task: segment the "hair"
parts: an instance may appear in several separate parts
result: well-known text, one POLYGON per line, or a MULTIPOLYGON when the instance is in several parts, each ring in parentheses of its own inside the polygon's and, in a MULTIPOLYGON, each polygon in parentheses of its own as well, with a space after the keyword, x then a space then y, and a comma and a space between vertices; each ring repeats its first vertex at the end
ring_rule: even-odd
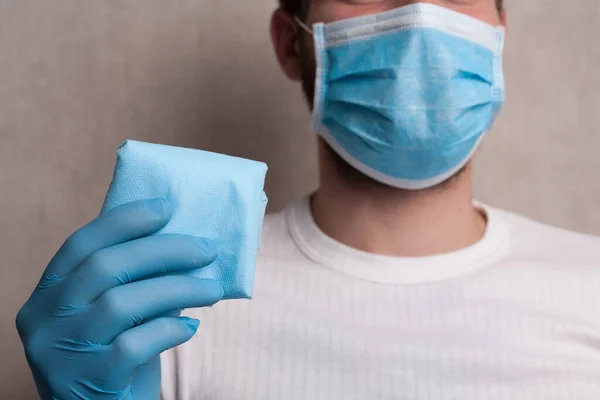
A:
MULTIPOLYGON (((301 19, 305 19, 308 13, 310 2, 312 0, 278 0, 280 5, 281 9, 292 15, 298 16, 301 19)), ((503 11, 504 7, 504 0, 496 0, 497 9, 499 13, 503 11)))

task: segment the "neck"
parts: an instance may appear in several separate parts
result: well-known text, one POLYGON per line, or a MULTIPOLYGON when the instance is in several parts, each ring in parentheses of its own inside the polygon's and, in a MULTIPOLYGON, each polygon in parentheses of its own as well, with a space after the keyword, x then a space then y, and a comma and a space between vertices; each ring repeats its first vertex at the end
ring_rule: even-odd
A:
POLYGON ((312 212, 316 223, 324 233, 341 243, 366 252, 398 257, 422 257, 450 253, 470 246, 482 239, 486 229, 486 219, 473 205, 471 165, 449 181, 435 188, 419 191, 408 191, 392 188, 373 181, 353 169, 332 152, 331 148, 320 142, 320 188, 312 198, 312 212))

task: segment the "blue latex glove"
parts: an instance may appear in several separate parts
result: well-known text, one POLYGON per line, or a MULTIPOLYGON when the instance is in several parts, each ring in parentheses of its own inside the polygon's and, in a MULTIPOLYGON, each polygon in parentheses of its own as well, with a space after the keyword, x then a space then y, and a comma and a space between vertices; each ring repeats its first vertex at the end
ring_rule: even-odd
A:
POLYGON ((17 316, 17 328, 42 399, 108 399, 156 400, 160 395, 160 353, 187 341, 195 334, 200 321, 171 316, 186 308, 210 306, 223 297, 223 288, 215 280, 203 280, 184 274, 210 264, 217 256, 216 246, 207 240, 181 235, 151 235, 166 225, 171 217, 171 207, 162 200, 146 200, 119 206, 96 219, 73 234, 52 259, 34 292, 17 316))

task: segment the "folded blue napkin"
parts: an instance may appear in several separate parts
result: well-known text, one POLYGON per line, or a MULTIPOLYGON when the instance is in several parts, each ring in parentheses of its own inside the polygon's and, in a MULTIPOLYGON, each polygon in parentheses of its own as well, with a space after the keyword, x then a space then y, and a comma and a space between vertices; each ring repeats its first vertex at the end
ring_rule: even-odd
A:
POLYGON ((259 247, 267 199, 263 189, 267 167, 264 163, 198 150, 146 143, 128 140, 117 151, 117 161, 112 181, 102 209, 105 212, 124 203, 151 198, 163 198, 169 201, 173 208, 172 220, 156 234, 176 233, 208 238, 216 242, 220 250, 218 258, 211 265, 192 273, 196 277, 215 279, 223 285, 226 299, 251 298, 257 253, 259 247))

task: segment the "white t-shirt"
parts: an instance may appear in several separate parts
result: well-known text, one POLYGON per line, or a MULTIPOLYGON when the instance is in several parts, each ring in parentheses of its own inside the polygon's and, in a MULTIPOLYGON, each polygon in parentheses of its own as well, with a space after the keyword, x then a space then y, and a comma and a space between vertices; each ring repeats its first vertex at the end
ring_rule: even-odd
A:
POLYGON ((284 212, 266 217, 256 275, 253 301, 225 301, 212 308, 189 310, 187 314, 203 321, 196 336, 186 344, 163 354, 163 400, 226 400, 445 399, 468 400, 521 399, 551 400, 555 399, 600 400, 600 239, 549 227, 506 212, 482 206, 489 220, 486 236, 474 246, 451 254, 417 259, 387 257, 365 253, 340 244, 322 233, 312 219, 306 198, 288 207, 284 212))

